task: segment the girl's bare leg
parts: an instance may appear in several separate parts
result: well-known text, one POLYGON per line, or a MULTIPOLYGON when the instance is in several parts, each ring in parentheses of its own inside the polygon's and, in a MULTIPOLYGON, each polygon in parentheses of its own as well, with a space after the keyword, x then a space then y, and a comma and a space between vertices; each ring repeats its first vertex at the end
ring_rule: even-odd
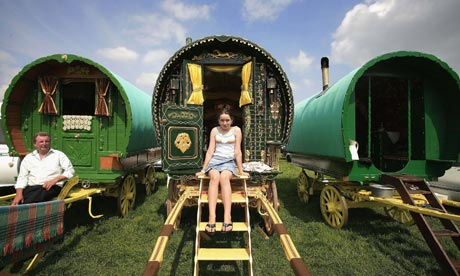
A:
POLYGON ((208 223, 211 224, 215 224, 216 222, 216 208, 218 193, 220 174, 217 170, 211 169, 208 174, 210 176, 210 180, 208 190, 208 202, 209 214, 208 223))
POLYGON ((230 179, 232 176, 232 172, 226 170, 221 172, 220 177, 220 182, 222 198, 224 209, 224 223, 232 223, 231 213, 232 201, 232 191, 230 183, 230 179))

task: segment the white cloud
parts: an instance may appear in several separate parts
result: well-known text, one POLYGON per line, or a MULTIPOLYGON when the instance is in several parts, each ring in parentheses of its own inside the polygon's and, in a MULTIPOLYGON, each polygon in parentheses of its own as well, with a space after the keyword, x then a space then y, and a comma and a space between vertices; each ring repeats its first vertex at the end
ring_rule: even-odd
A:
POLYGON ((184 2, 177 0, 164 0, 162 4, 162 8, 169 13, 175 16, 177 19, 182 20, 205 19, 209 19, 211 10, 212 10, 212 6, 208 5, 197 5, 185 4, 184 2))
POLYGON ((314 93, 319 92, 321 88, 321 82, 316 82, 311 80, 310 78, 305 77, 303 78, 294 79, 290 80, 290 85, 293 92, 294 102, 297 103, 302 100, 312 95, 310 94, 312 93, 308 93, 308 91, 314 91, 314 93))
POLYGON ((128 27, 124 32, 133 35, 135 40, 147 46, 158 45, 172 41, 183 44, 185 43, 186 31, 184 26, 172 18, 157 14, 149 14, 147 15, 136 15, 131 17, 132 27, 128 27))
POLYGON ((291 58, 288 59, 288 63, 291 70, 293 72, 297 74, 302 74, 306 72, 311 66, 311 65, 314 60, 314 58, 308 55, 303 51, 299 50, 297 57, 291 58))
POLYGON ((22 69, 17 66, 17 62, 16 60, 12 55, 5 51, 0 50, 0 101, 3 101, 4 95, 13 77, 22 69))
POLYGON ((460 0, 445 0, 441 1, 423 0, 373 0, 357 5, 348 12, 333 36, 334 40, 331 45, 332 49, 331 57, 334 62, 346 64, 353 67, 359 66, 376 56, 388 52, 402 50, 420 51, 434 54, 448 63, 456 70, 460 70, 460 33, 457 28, 460 24, 460 18, 457 13, 460 9, 460 0))
POLYGON ((151 73, 147 73, 143 72, 145 73, 141 73, 139 77, 136 78, 135 83, 141 89, 147 93, 152 94, 156 81, 158 77, 158 73, 154 73, 150 72, 151 73))
POLYGON ((259 21, 257 20, 266 21, 271 21, 276 19, 280 13, 288 7, 292 3, 297 0, 243 0, 243 16, 244 20, 249 21, 259 21))
POLYGON ((160 64, 160 66, 161 66, 167 62, 171 55, 170 55, 169 51, 162 49, 158 49, 156 50, 152 50, 146 53, 143 58, 142 61, 145 63, 156 65, 160 64))
POLYGON ((111 60, 122 61, 124 62, 129 61, 135 61, 138 59, 138 55, 135 51, 119 46, 121 47, 111 48, 106 48, 98 49, 96 53, 100 56, 111 60))

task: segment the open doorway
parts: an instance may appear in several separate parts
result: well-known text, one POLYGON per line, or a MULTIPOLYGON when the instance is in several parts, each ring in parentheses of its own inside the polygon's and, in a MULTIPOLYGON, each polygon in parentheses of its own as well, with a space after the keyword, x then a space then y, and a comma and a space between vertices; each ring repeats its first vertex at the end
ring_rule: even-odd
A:
POLYGON ((356 86, 355 94, 356 106, 356 136, 360 144, 359 155, 361 157, 370 159, 375 166, 380 170, 384 172, 395 172, 404 168, 409 161, 410 153, 408 143, 409 119, 408 121, 409 91, 409 81, 403 78, 380 76, 362 77, 356 86))
POLYGON ((209 135, 212 128, 218 125, 217 114, 224 108, 228 108, 234 118, 233 125, 242 128, 243 126, 243 121, 242 110, 239 106, 239 101, 241 93, 242 78, 241 74, 242 66, 238 65, 208 65, 203 67, 203 95, 205 100, 203 104, 203 129, 205 136, 206 145, 209 145, 209 135))

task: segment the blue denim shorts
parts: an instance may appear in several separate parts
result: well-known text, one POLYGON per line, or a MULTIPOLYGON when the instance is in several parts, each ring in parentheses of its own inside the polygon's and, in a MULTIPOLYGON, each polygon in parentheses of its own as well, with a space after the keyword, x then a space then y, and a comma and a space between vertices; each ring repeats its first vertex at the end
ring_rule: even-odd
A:
POLYGON ((225 170, 232 171, 233 175, 238 176, 238 174, 236 170, 236 164, 234 159, 231 159, 218 156, 213 156, 206 169, 205 170, 206 173, 213 169, 217 170, 217 171, 221 172, 225 170))

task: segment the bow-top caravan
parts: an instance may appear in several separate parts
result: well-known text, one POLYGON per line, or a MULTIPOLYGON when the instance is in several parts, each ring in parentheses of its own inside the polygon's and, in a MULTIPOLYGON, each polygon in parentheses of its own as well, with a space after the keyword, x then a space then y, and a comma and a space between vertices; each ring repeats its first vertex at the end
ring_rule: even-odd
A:
POLYGON ((448 212, 444 205, 460 206, 459 202, 448 200, 433 193, 430 181, 434 181, 460 159, 460 124, 458 119, 460 115, 460 81, 458 75, 444 62, 430 54, 408 51, 399 51, 385 54, 374 58, 328 87, 328 83, 324 83, 324 90, 312 97, 296 104, 292 132, 287 146, 288 158, 294 164, 303 168, 298 181, 298 194, 301 200, 307 203, 315 190, 320 190, 320 208, 326 223, 335 228, 343 228, 348 222, 348 209, 375 206, 383 206, 387 214, 394 219, 403 223, 417 225, 446 275, 459 275, 459 262, 451 259, 443 248, 443 239, 451 239, 460 250, 460 232, 454 221, 460 221, 460 216, 448 212), (440 228, 425 216, 439 219, 440 228))
POLYGON ((120 215, 126 216, 129 209, 133 207, 136 196, 136 183, 144 183, 148 194, 152 191, 155 183, 153 163, 161 157, 154 134, 150 103, 151 97, 128 82, 94 61, 78 56, 67 54, 59 54, 40 58, 25 66, 12 80, 4 96, 2 108, 2 129, 11 155, 22 158, 33 149, 32 135, 42 130, 50 134, 53 147, 66 153, 75 168, 75 174, 80 179, 79 183, 70 194, 76 199, 87 199, 91 202, 91 194, 97 193, 118 198, 118 208, 120 215))
MULTIPOLYGON (((265 223, 265 229, 270 235, 281 222, 277 216, 278 202, 275 178, 280 173, 279 166, 280 148, 289 135, 293 116, 293 96, 287 77, 279 64, 267 51, 252 42, 242 38, 222 35, 207 37, 193 41, 188 39, 186 45, 180 49, 167 61, 159 75, 153 92, 152 109, 156 135, 162 143, 162 159, 163 169, 168 175, 168 197, 166 201, 168 216, 164 228, 145 271, 145 275, 155 275, 162 260, 162 239, 170 235, 173 227, 180 218, 181 208, 185 206, 198 206, 195 260, 195 276, 202 261, 236 260, 249 261, 249 271, 252 276, 250 237, 249 207, 256 208, 262 216, 265 223), (201 170, 208 145, 210 132, 217 124, 217 114, 224 108, 229 109, 234 119, 233 124, 242 129, 242 152, 243 166, 250 174, 250 180, 238 177, 232 179, 232 193, 233 211, 238 205, 245 208, 246 215, 242 222, 234 221, 233 231, 241 231, 247 234, 248 243, 245 248, 231 249, 216 252, 209 248, 205 248, 200 238, 204 231, 207 217, 201 213, 207 211, 207 193, 208 177, 196 177, 195 173, 201 170)), ((292 262, 306 270, 297 253, 288 258, 292 262)), ((218 211, 216 232, 220 230, 219 217, 218 211)), ((288 253, 293 248, 288 246, 288 253)))
POLYGON ((223 108, 230 109, 235 125, 239 126, 243 132, 242 150, 244 163, 257 162, 270 166, 273 170, 257 174, 270 191, 276 189, 274 179, 279 172, 278 162, 280 146, 289 136, 293 114, 293 99, 291 89, 285 73, 273 57, 263 49, 251 42, 241 38, 226 36, 213 36, 190 42, 174 54, 164 66, 159 76, 153 93, 152 108, 156 134, 162 142, 162 155, 163 169, 170 177, 171 192, 167 199, 173 204, 178 195, 181 182, 186 181, 202 168, 211 129, 217 125, 217 114, 223 108), (185 139, 175 142, 181 132, 187 134, 185 139))

